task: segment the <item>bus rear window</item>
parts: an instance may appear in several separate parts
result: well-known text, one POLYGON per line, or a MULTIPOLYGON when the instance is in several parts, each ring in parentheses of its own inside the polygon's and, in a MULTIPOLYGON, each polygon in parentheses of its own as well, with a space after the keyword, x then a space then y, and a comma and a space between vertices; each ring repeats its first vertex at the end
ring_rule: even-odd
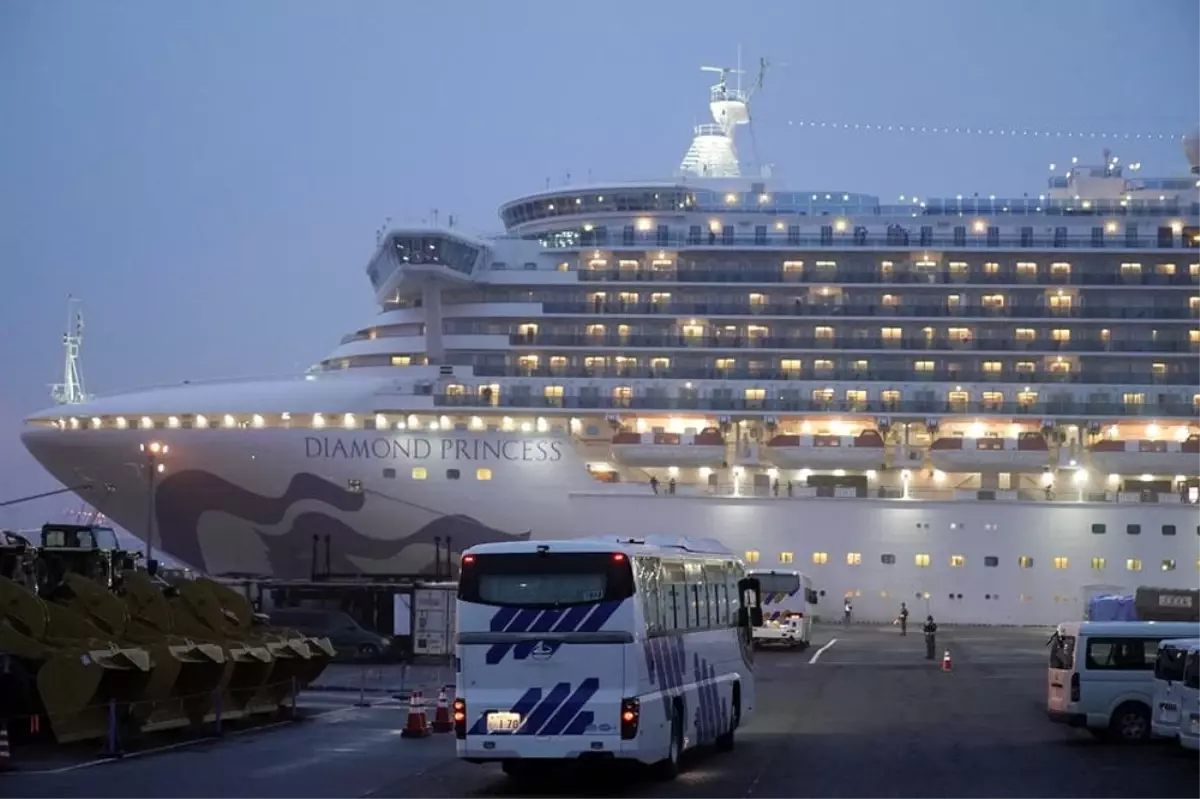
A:
POLYGON ((513 553, 480 555, 471 564, 464 564, 459 586, 459 599, 468 602, 497 606, 531 608, 557 608, 623 599, 633 595, 633 578, 628 558, 615 559, 613 553, 513 553))
POLYGON ((1177 682, 1183 681, 1186 652, 1172 647, 1162 647, 1158 653, 1154 670, 1156 679, 1177 682))
POLYGON ((1050 649, 1050 659, 1049 668, 1069 670, 1074 669, 1074 655, 1076 640, 1074 636, 1060 636, 1056 634, 1051 640, 1050 649))

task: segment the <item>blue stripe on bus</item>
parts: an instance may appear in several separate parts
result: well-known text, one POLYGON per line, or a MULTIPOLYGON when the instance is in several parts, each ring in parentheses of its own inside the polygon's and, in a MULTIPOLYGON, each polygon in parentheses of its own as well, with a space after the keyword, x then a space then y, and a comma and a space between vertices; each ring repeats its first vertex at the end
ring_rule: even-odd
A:
POLYGON ((564 735, 583 735, 594 722, 594 714, 590 711, 586 711, 578 714, 562 733, 564 735))
POLYGON ((535 735, 555 711, 567 700, 570 693, 570 683, 563 682, 556 685, 545 698, 533 710, 525 719, 516 735, 535 735))
MULTIPOLYGON (((565 613, 563 610, 548 609, 543 611, 529 628, 527 632, 548 632, 561 620, 565 613)), ((522 641, 514 647, 513 653, 516 660, 525 660, 537 645, 538 640, 522 641)))
MULTIPOLYGON (((565 610, 557 609, 544 610, 503 608, 494 615, 489 625, 490 630, 516 633, 559 632, 598 632, 622 604, 620 600, 577 606, 565 610)), ((515 660, 526 660, 538 644, 537 640, 514 643, 492 644, 486 653, 485 662, 490 665, 497 665, 513 650, 515 660)), ((551 657, 561 646, 563 642, 547 642, 551 657)))
POLYGON ((537 733, 541 735, 558 735, 563 734, 568 725, 584 706, 599 689, 599 680, 593 677, 584 680, 575 692, 537 733))

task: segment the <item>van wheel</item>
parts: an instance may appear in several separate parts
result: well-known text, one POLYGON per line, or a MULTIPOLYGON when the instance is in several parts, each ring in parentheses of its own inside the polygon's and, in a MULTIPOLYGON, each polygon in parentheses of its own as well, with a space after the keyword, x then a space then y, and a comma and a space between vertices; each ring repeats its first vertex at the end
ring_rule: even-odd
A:
POLYGON ((672 703, 671 720, 671 734, 667 757, 654 765, 653 769, 655 778, 666 781, 674 779, 679 773, 683 746, 682 719, 678 703, 672 703))
POLYGON ((717 738, 715 742, 715 746, 718 751, 726 752, 734 749, 735 743, 735 733, 740 724, 740 686, 735 684, 733 691, 731 702, 731 712, 730 725, 728 731, 717 738))
POLYGON ((1150 719, 1150 713, 1144 705, 1134 702, 1129 702, 1118 707, 1111 718, 1110 727, 1111 737, 1119 742, 1131 744, 1142 743, 1148 740, 1151 734, 1150 719))

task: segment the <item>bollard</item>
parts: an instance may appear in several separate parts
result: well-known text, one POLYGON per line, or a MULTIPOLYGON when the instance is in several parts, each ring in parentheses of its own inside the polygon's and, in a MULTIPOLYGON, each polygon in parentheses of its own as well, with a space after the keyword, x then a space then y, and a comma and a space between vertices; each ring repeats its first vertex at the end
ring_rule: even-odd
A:
POLYGON ((369 706, 365 699, 366 666, 360 665, 360 688, 358 701, 356 706, 361 708, 369 706))
POLYGON ((108 705, 108 731, 106 743, 106 750, 102 753, 102 757, 111 758, 121 758, 123 755, 120 748, 120 744, 117 721, 117 703, 115 698, 110 698, 108 705))
POLYGON ((215 732, 216 737, 223 737, 222 724, 222 715, 221 692, 219 689, 215 692, 214 710, 215 732))

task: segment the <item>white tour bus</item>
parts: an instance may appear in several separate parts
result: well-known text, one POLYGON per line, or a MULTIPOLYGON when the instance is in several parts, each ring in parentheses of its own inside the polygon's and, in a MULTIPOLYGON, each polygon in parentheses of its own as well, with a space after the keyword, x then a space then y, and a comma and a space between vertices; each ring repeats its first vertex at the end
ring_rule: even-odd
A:
POLYGON ((811 642, 811 631, 813 618, 818 597, 810 577, 797 571, 755 570, 747 574, 759 581, 763 607, 764 624, 753 629, 755 645, 780 644, 792 647, 808 647, 811 642))
POLYGON ((736 728, 751 714, 756 703, 751 629, 763 622, 758 581, 745 576, 743 562, 717 542, 651 535, 645 539, 584 539, 483 544, 463 552, 457 610, 457 692, 453 709, 458 757, 477 763, 500 761, 506 773, 517 777, 554 761, 615 758, 653 764, 662 777, 674 777, 683 750, 705 743, 731 749, 736 728))
POLYGON ((1048 673, 1047 713, 1051 720, 1088 730, 1099 737, 1111 737, 1124 742, 1140 742, 1150 738, 1154 684, 1154 671, 1159 641, 1195 637, 1200 631, 1200 626, 1193 622, 1114 621, 1110 622, 1068 622, 1060 624, 1050 642, 1050 659, 1048 673))
POLYGON ((1155 682, 1152 707, 1153 713, 1151 727, 1153 736, 1175 740, 1179 733, 1181 721, 1181 706, 1183 697, 1185 661, 1189 651, 1195 651, 1200 645, 1200 639, 1169 639, 1159 642, 1154 670, 1155 682))
POLYGON ((1184 660, 1183 685, 1180 697, 1180 723, 1178 733, 1179 744, 1184 748, 1195 751, 1200 749, 1200 646, 1191 646, 1184 660))

